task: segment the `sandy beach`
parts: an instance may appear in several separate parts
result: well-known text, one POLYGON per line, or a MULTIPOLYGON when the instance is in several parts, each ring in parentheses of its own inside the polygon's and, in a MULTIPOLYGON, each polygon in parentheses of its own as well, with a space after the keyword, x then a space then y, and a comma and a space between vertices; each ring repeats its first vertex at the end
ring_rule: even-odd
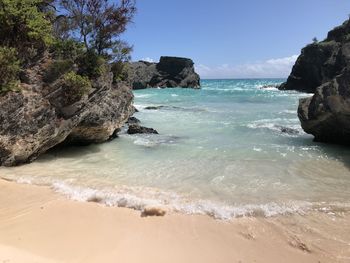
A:
POLYGON ((69 200, 46 187, 19 184, 0 180, 0 263, 79 262, 224 262, 350 262, 350 215, 343 213, 334 217, 324 214, 301 216, 282 216, 274 218, 240 218, 229 221, 219 221, 206 216, 194 216, 175 214, 169 214, 163 217, 141 217, 140 212, 129 209, 105 207, 96 203, 82 203, 69 200))

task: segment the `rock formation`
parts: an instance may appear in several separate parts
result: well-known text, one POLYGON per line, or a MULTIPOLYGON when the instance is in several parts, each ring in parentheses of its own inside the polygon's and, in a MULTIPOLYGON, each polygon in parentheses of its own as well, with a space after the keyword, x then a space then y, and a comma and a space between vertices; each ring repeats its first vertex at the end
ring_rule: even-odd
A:
POLYGON ((127 64, 126 71, 127 81, 132 85, 133 89, 155 88, 159 87, 164 88, 180 87, 185 88, 200 88, 200 78, 194 69, 194 64, 192 60, 187 58, 171 57, 161 57, 159 63, 151 63, 143 61, 135 62, 127 64))
POLYGON ((30 68, 24 73, 20 92, 9 92, 0 96, 0 165, 11 166, 32 161, 49 149, 65 141, 71 143, 97 143, 105 141, 114 136, 116 131, 123 125, 134 112, 132 91, 126 85, 112 85, 112 74, 107 74, 94 82, 92 91, 77 101, 71 102, 62 87, 58 85, 46 85, 42 79, 43 66, 47 65, 45 61, 40 61, 37 65, 30 68))
POLYGON ((133 116, 131 118, 130 116, 127 122, 128 125, 135 124, 139 124, 142 122, 140 120, 133 116))
POLYGON ((322 42, 311 44, 304 48, 294 67, 286 83, 282 84, 280 89, 291 90, 296 90, 305 92, 314 93, 312 97, 301 99, 299 105, 298 114, 302 127, 304 131, 315 136, 315 141, 350 145, 350 21, 346 21, 344 24, 330 31, 326 39, 322 42))
POLYGON ((279 88, 282 90, 295 90, 310 93, 314 93, 317 87, 331 80, 336 76, 340 74, 345 67, 350 66, 350 22, 346 21, 343 25, 337 27, 329 32, 327 38, 323 41, 310 44, 303 49, 300 56, 298 58, 286 83, 282 84, 279 88))
POLYGON ((306 132, 315 135, 315 141, 322 142, 337 143, 339 144, 350 145, 350 68, 346 68, 343 72, 332 80, 318 87, 313 97, 300 100, 298 111, 298 115, 302 125, 302 127, 306 132))

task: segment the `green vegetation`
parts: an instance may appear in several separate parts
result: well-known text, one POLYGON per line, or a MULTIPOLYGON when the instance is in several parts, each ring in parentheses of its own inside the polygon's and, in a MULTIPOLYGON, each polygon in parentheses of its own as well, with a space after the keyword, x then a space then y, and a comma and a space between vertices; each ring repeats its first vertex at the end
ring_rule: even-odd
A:
POLYGON ((78 73, 83 76, 86 76, 93 79, 97 78, 108 71, 108 66, 106 60, 95 52, 93 51, 88 51, 82 55, 77 59, 78 69, 79 67, 78 73))
POLYGON ((88 94, 92 88, 91 81, 86 77, 81 76, 72 71, 67 73, 63 76, 63 81, 62 85, 66 94, 66 97, 69 98, 70 102, 71 103, 75 102, 81 99, 81 97, 88 94))
POLYGON ((72 70, 73 68, 73 61, 69 59, 62 59, 64 60, 59 59, 52 62, 45 73, 44 76, 43 80, 48 83, 51 83, 55 81, 61 76, 66 73, 72 70))
POLYGON ((8 91, 17 90, 19 87, 19 79, 20 63, 18 59, 17 58, 17 53, 15 49, 14 48, 0 47, 0 94, 8 91))
POLYGON ((113 82, 116 83, 119 81, 126 81, 128 76, 128 67, 126 63, 124 62, 119 61, 117 62, 112 63, 111 70, 113 74, 113 82))
POLYGON ((53 43, 52 30, 52 25, 48 18, 49 14, 45 11, 44 11, 49 1, 39 0, 0 0, 0 46, 7 46, 17 48, 19 56, 24 59, 28 58, 28 49, 43 49, 53 43))
POLYGON ((114 49, 113 51, 115 55, 111 70, 112 70, 113 74, 113 81, 116 82, 121 81, 125 81, 127 78, 127 68, 124 67, 128 64, 124 63, 130 61, 131 58, 130 53, 132 52, 132 48, 128 44, 123 41, 119 41, 115 43, 114 49))
POLYGON ((46 58, 53 60, 44 73, 43 79, 47 83, 52 83, 62 78, 65 86, 70 88, 74 96, 84 94, 92 87, 89 79, 95 79, 114 68, 115 80, 122 79, 122 69, 125 61, 129 61, 132 47, 120 39, 121 34, 125 32, 127 24, 130 23, 136 11, 135 0, 6 0, 0 0, 0 92, 3 93, 10 90, 18 90, 20 80, 19 75, 32 67, 39 59, 46 58))
POLYGON ((84 54, 84 48, 82 44, 72 39, 62 40, 64 39, 56 39, 54 43, 51 47, 51 51, 53 54, 55 59, 64 59, 62 60, 69 59, 73 61, 74 61, 80 56, 84 54))
POLYGON ((116 3, 115 1, 101 0, 61 0, 60 2, 66 14, 64 23, 70 37, 78 36, 82 41, 87 51, 94 51, 99 55, 109 59, 109 60, 113 60, 117 54, 114 51, 120 43, 120 35, 126 31, 127 24, 131 22, 136 11, 135 0, 121 0, 116 3))

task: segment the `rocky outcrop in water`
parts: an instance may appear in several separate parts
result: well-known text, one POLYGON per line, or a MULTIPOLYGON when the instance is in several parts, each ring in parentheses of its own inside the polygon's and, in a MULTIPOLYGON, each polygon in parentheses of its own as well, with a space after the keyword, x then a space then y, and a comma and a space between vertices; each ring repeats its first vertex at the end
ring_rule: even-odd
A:
POLYGON ((315 141, 350 145, 350 40, 350 21, 346 21, 345 23, 329 32, 326 40, 319 43, 312 44, 303 49, 302 53, 295 65, 291 74, 286 83, 281 86, 282 89, 290 89, 307 92, 314 93, 312 97, 301 99, 299 105, 298 114, 302 127, 304 131, 315 136, 315 141))
POLYGON ((151 63, 143 61, 129 63, 126 68, 127 81, 132 85, 133 89, 155 88, 159 87, 164 88, 180 87, 185 88, 200 88, 200 76, 195 72, 193 60, 187 58, 171 57, 161 57, 159 63, 151 63))
POLYGON ((323 41, 314 43, 307 46, 302 50, 301 54, 298 58, 286 83, 282 84, 278 89, 285 90, 295 90, 310 93, 314 93, 317 87, 333 79, 342 72, 344 68, 350 66, 350 21, 346 21, 343 25, 339 26, 329 32, 327 38, 323 41))
POLYGON ((34 160, 49 149, 63 142, 83 144, 103 142, 113 137, 119 129, 133 113, 134 109, 132 105, 133 97, 131 89, 122 84, 112 85, 112 74, 107 74, 94 82, 90 93, 75 101, 71 101, 62 87, 58 84, 59 80, 53 85, 46 85, 42 79, 43 66, 47 63, 41 60, 39 63, 24 72, 24 81, 21 85, 21 92, 9 92, 0 96, 0 165, 11 166, 29 162, 34 160))
POLYGON ((313 97, 300 100, 298 111, 298 115, 302 125, 302 127, 306 132, 315 135, 315 141, 322 142, 337 143, 339 144, 350 145, 350 68, 346 68, 343 72, 332 80, 324 84, 317 89, 313 97))

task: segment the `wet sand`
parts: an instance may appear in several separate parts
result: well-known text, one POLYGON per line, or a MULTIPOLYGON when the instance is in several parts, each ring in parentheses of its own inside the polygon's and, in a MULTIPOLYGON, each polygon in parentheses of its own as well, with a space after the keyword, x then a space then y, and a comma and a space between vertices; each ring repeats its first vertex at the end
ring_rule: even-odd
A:
POLYGON ((0 180, 0 263, 34 263, 82 262, 86 263, 105 262, 144 262, 190 263, 262 262, 350 262, 350 214, 340 211, 336 214, 316 213, 305 216, 298 215, 269 218, 238 218, 231 221, 219 221, 206 216, 194 216, 178 214, 168 214, 163 217, 142 217, 140 212, 129 209, 105 207, 96 203, 82 203, 69 200, 46 187, 19 184, 0 180))

